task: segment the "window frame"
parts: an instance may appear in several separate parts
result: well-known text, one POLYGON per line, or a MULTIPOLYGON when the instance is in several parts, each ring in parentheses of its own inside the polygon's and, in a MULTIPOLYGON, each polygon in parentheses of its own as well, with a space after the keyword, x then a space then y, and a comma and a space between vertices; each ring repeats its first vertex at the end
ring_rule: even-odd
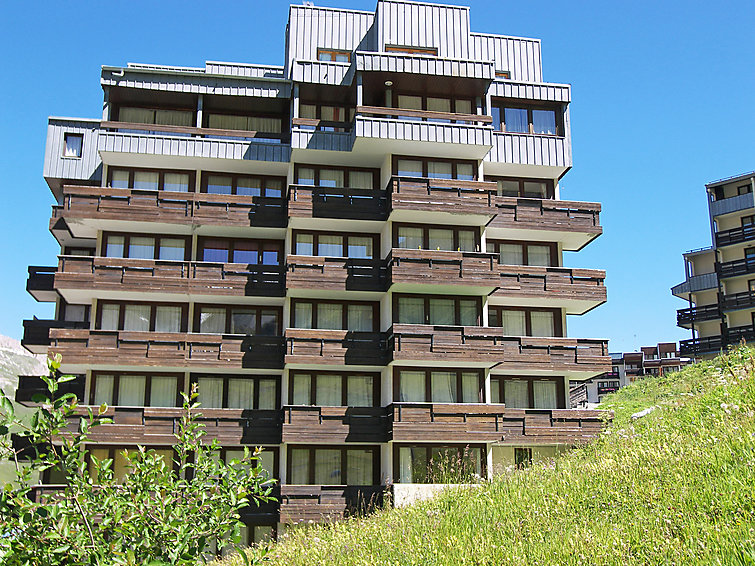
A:
POLYGON ((434 326, 482 326, 483 315, 482 308, 482 297, 474 295, 455 295, 433 294, 411 293, 392 293, 392 319, 395 324, 412 324, 399 322, 399 299, 404 298, 420 298, 424 300, 424 311, 425 325, 434 326), (454 316, 455 324, 451 325, 438 325, 429 322, 430 299, 454 300, 454 316), (468 301, 475 300, 477 308, 477 325, 464 325, 460 324, 461 318, 461 310, 460 305, 461 301, 468 301))
POLYGON ((535 103, 523 103, 520 99, 498 98, 492 98, 491 103, 490 115, 494 116, 493 127, 494 131, 513 134, 526 135, 535 135, 557 138, 563 138, 565 134, 563 107, 561 104, 535 103), (505 109, 527 110, 527 114, 528 132, 510 132, 506 130, 505 123, 505 109), (554 112, 556 134, 538 133, 534 132, 533 111, 550 111, 554 112), (499 121, 495 122, 494 109, 498 109, 499 121))
POLYGON ((563 337, 563 331, 562 308, 523 307, 503 305, 488 305, 488 326, 491 328, 503 328, 502 325, 491 325, 490 318, 491 312, 497 312, 498 322, 502 322, 502 318, 501 311, 523 311, 525 314, 525 336, 539 338, 532 335, 532 329, 531 316, 532 312, 548 312, 552 313, 554 322, 554 336, 541 338, 559 338, 563 337))
POLYGON ((190 193, 194 193, 196 189, 196 171, 192 170, 168 169, 163 169, 136 167, 109 166, 106 180, 107 188, 112 188, 112 177, 114 171, 127 171, 129 174, 128 190, 148 191, 152 191, 148 189, 134 189, 134 180, 136 172, 150 172, 159 174, 158 185, 157 192, 168 192, 181 194, 190 193), (170 174, 188 174, 189 178, 188 191, 165 191, 164 186, 165 173, 170 174))
POLYGON ((158 261, 190 261, 191 253, 191 237, 178 234, 160 234, 116 232, 104 231, 102 234, 102 240, 100 248, 100 257, 112 257, 106 255, 108 240, 111 237, 124 237, 124 252, 123 259, 144 259, 142 258, 129 258, 128 254, 130 245, 130 239, 133 237, 137 238, 144 237, 154 239, 154 256, 152 259, 158 261), (184 260, 159 260, 160 242, 163 239, 176 239, 184 241, 184 260))
POLYGON ((340 450, 341 454, 341 461, 340 465, 341 473, 341 478, 345 483, 331 485, 354 486, 362 487, 362 484, 349 484, 347 464, 348 460, 347 450, 370 450, 373 455, 372 462, 373 466, 373 483, 364 485, 372 487, 382 485, 380 481, 380 460, 381 450, 380 446, 370 444, 368 445, 313 445, 289 444, 287 451, 287 459, 286 466, 287 478, 292 478, 292 449, 299 449, 309 450, 308 467, 308 477, 309 483, 305 484, 288 484, 291 485, 321 485, 315 483, 315 451, 319 449, 334 450, 340 450))
POLYGON ((349 259, 365 259, 363 258, 351 258, 348 255, 348 240, 350 237, 363 238, 371 237, 373 244, 373 260, 379 259, 380 251, 380 234, 355 232, 322 231, 318 231, 298 229, 293 229, 291 241, 291 255, 303 255, 296 253, 297 236, 302 235, 309 235, 313 236, 313 251, 317 252, 319 245, 319 236, 342 236, 342 249, 343 255, 339 256, 324 256, 317 254, 308 257, 331 257, 349 259))
POLYGON ((339 331, 370 333, 378 333, 380 326, 380 303, 376 301, 338 300, 331 300, 304 298, 291 298, 290 323, 289 328, 302 328, 295 326, 295 319, 296 305, 302 303, 308 303, 312 305, 312 328, 309 330, 328 330, 318 328, 317 323, 317 304, 337 304, 342 305, 342 327, 339 331), (347 329, 348 325, 348 307, 352 305, 370 305, 373 309, 373 331, 350 331, 347 329))
POLYGON ((521 198, 536 199, 536 197, 525 196, 524 184, 530 182, 544 182, 546 185, 546 196, 543 200, 555 200, 555 184, 553 179, 533 178, 512 177, 489 175, 485 175, 485 181, 495 182, 500 181, 519 182, 519 193, 517 197, 505 195, 499 195, 505 198, 521 198))
MULTIPOLYGON (((373 404, 369 407, 357 407, 359 408, 379 408, 382 406, 381 401, 381 374, 378 372, 360 372, 313 370, 289 370, 288 405, 295 406, 293 401, 294 393, 293 383, 295 375, 308 375, 311 377, 310 388, 310 400, 317 401, 316 396, 316 381, 318 375, 339 375, 341 378, 341 407, 356 407, 348 404, 348 376, 369 376, 373 378, 373 404)), ((324 406, 315 402, 305 406, 310 406, 315 407, 324 406)))
MULTIPOLYGON (((427 106, 427 98, 439 98, 451 100, 451 110, 447 113, 456 114, 475 115, 476 108, 476 102, 474 97, 455 97, 442 94, 434 95, 430 93, 405 90, 396 90, 394 89, 392 93, 392 101, 394 105, 390 108, 397 109, 403 109, 395 105, 398 101, 398 96, 412 96, 421 98, 422 102, 422 111, 430 111, 427 106), (469 113, 456 111, 457 101, 464 101, 470 103, 471 112, 469 113)), ((433 157, 432 161, 437 161, 433 157)), ((456 160, 460 162, 465 160, 456 160)))
MULTIPOLYGON (((255 381, 253 395, 253 407, 245 409, 232 409, 236 410, 273 411, 280 412, 281 402, 282 379, 280 375, 246 374, 225 374, 191 373, 189 377, 190 390, 196 384, 200 378, 219 378, 223 380, 222 409, 229 409, 228 405, 229 385, 230 379, 242 379, 255 381), (274 380, 276 384, 275 395, 275 409, 259 409, 259 395, 260 389, 258 381, 263 380, 274 380)), ((228 446, 223 446, 223 448, 228 448, 228 446)))
POLYGON ((401 222, 392 222, 392 248, 401 249, 415 249, 413 248, 402 248, 398 247, 399 228, 418 228, 423 230, 422 241, 422 250, 429 251, 439 251, 437 250, 431 250, 429 246, 429 231, 437 229, 453 231, 453 242, 454 250, 438 250, 441 251, 459 251, 460 247, 459 242, 459 236, 460 232, 473 232, 475 237, 475 252, 461 252, 464 253, 478 253, 481 248, 481 235, 479 226, 454 226, 435 224, 424 224, 401 222))
MULTIPOLYGON (((123 102, 113 104, 111 114, 115 118, 110 118, 114 121, 121 122, 120 113, 122 108, 136 108, 146 110, 161 110, 187 112, 191 112, 193 117, 191 126, 175 126, 178 127, 183 127, 192 128, 196 126, 197 118, 197 108, 193 106, 161 105, 137 104, 123 102)), ((146 123, 140 123, 139 124, 162 126, 165 124, 157 124, 156 122, 146 123)), ((125 123, 134 123, 132 122, 122 122, 125 123)))
POLYGON ((84 134, 77 132, 65 132, 63 138, 63 142, 61 154, 60 158, 67 159, 83 159, 84 139, 84 134), (80 140, 79 148, 77 154, 71 155, 67 155, 66 152, 68 145, 68 139, 76 138, 80 140))
POLYGON ((294 168, 294 184, 299 187, 315 187, 327 189, 375 190, 378 190, 379 184, 380 170, 375 168, 349 167, 340 167, 315 164, 297 163, 294 168), (344 176, 344 187, 323 187, 319 184, 322 170, 338 171, 342 172, 344 176), (373 179, 373 189, 356 189, 350 186, 350 172, 372 173, 373 179), (299 183, 299 173, 302 168, 309 169, 313 169, 315 177, 313 185, 303 185, 299 183))
MULTIPOLYGON (((459 180, 457 168, 458 164, 471 165, 474 177, 471 181, 477 181, 479 172, 477 161, 473 160, 461 159, 426 157, 420 157, 416 156, 391 154, 391 173, 394 177, 418 179, 428 179, 428 163, 433 162, 451 163, 452 167, 452 180, 459 180), (422 162, 422 177, 403 177, 398 174, 398 164, 399 160, 419 161, 422 162)), ((430 179, 432 181, 437 179, 430 179)))
MULTIPOLYGON (((243 238, 206 236, 199 236, 197 240, 197 262, 208 263, 215 263, 234 264, 234 261, 220 262, 204 260, 205 245, 208 240, 222 241, 226 243, 228 247, 222 249, 227 249, 228 253, 228 259, 232 260, 236 248, 239 243, 253 243, 257 244, 257 264, 252 264, 242 263, 238 265, 279 266, 285 264, 285 259, 284 240, 243 238), (263 254, 265 251, 276 251, 278 254, 278 264, 262 264, 263 254)), ((250 250, 241 250, 244 251, 252 251, 250 250)))
POLYGON ((283 336, 283 331, 282 325, 283 319, 283 309, 281 306, 269 305, 257 305, 235 304, 231 305, 208 303, 195 303, 194 310, 193 327, 195 333, 200 334, 202 308, 225 309, 225 330, 223 334, 238 336, 283 336), (234 309, 243 310, 255 310, 255 334, 247 335, 235 334, 231 332, 232 326, 232 315, 234 309), (278 333, 271 335, 259 333, 261 326, 261 312, 264 310, 275 311, 277 318, 277 327, 278 333))
POLYGON ((527 382, 528 390, 528 407, 523 408, 511 407, 511 409, 519 409, 545 411, 560 409, 566 409, 565 388, 564 379, 561 377, 556 377, 508 375, 498 375, 490 374, 491 392, 490 403, 493 403, 493 387, 497 388, 499 392, 499 404, 505 404, 505 382, 518 380, 527 382), (534 388, 534 381, 555 382, 556 384, 557 405, 556 409, 535 409, 534 388))
POLYGON ((144 407, 150 407, 151 397, 151 385, 152 377, 177 377, 177 386, 175 404, 173 407, 181 407, 182 401, 181 393, 185 391, 186 379, 184 373, 168 372, 151 372, 145 367, 145 371, 119 371, 97 370, 91 372, 91 378, 89 396, 89 405, 94 405, 94 401, 96 390, 96 382, 99 376, 104 375, 112 375, 114 379, 113 382, 113 392, 112 403, 108 406, 119 407, 126 406, 118 404, 119 386, 120 376, 145 376, 144 407))
POLYGON ((522 266, 541 267, 559 267, 558 262, 558 244, 554 242, 545 242, 516 240, 508 240, 486 239, 486 253, 495 253, 500 265, 500 247, 503 245, 516 245, 522 247, 522 253, 523 261, 522 266), (545 266, 529 265, 528 250, 529 246, 535 246, 548 247, 550 251, 550 266, 545 266), (495 251, 491 252, 487 251, 488 244, 493 244, 495 251))
MULTIPOLYGON (((393 378, 393 399, 392 403, 423 403, 430 404, 441 403, 432 400, 421 402, 406 402, 400 401, 401 383, 401 371, 424 372, 425 376, 425 399, 432 399, 432 384, 431 375, 433 371, 444 372, 455 372, 457 383, 457 399, 463 399, 463 373, 477 373, 478 377, 478 400, 476 403, 485 404, 485 379, 484 370, 476 368, 419 367, 407 366, 397 366, 393 368, 392 380, 393 378)), ((468 404, 468 402, 459 401, 455 404, 468 404)))
POLYGON ((95 330, 101 330, 102 316, 103 305, 116 305, 119 307, 118 326, 117 332, 137 332, 135 331, 125 331, 123 328, 125 320, 125 315, 126 307, 131 305, 140 306, 150 306, 150 319, 149 330, 142 332, 155 332, 160 336, 164 334, 172 334, 159 332, 155 331, 157 308, 165 306, 170 307, 181 307, 181 329, 177 333, 188 333, 188 304, 184 303, 140 301, 115 300, 105 299, 98 299, 97 303, 95 323, 95 330))
POLYGON ((343 49, 339 49, 318 47, 317 50, 317 60, 320 62, 327 62, 350 63, 351 61, 352 51, 343 49), (337 55, 346 55, 348 60, 349 61, 344 62, 335 60, 337 55), (332 58, 328 59, 321 59, 321 55, 328 55, 332 58))
MULTIPOLYGON (((400 448, 426 448, 426 454, 425 458, 428 463, 432 460, 432 448, 441 448, 445 449, 456 448, 459 458, 465 449, 475 449, 480 451, 480 461, 481 477, 487 477, 487 452, 485 443, 448 443, 434 444, 422 442, 418 443, 393 443, 393 471, 394 483, 398 483, 401 476, 400 469, 401 464, 400 459, 400 448)), ((424 482, 413 485, 428 485, 428 483, 424 482)))
POLYGON ((279 198, 284 199, 286 190, 286 177, 271 175, 249 175, 226 172, 206 171, 202 171, 200 187, 199 192, 203 194, 210 194, 218 196, 236 196, 255 198, 279 198), (231 193, 228 195, 221 193, 208 193, 208 181, 210 176, 231 177, 231 193), (259 196, 249 195, 238 195, 238 184, 240 179, 249 179, 260 180, 261 184, 259 196), (276 181, 280 183, 280 189, 269 189, 272 190, 280 190, 280 197, 269 196, 266 194, 268 190, 267 181, 276 181))

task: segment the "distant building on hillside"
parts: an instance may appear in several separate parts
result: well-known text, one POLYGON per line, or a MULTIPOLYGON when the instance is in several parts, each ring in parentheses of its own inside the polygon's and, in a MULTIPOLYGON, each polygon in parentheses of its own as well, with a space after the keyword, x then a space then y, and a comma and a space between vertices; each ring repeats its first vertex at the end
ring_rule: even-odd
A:
POLYGON ((755 342, 755 329, 753 321, 755 310, 755 202, 752 197, 755 184, 755 171, 713 182, 706 185, 708 197, 712 246, 684 253, 686 280, 671 289, 672 294, 688 301, 688 306, 677 311, 677 325, 691 330, 692 338, 680 342, 681 355, 708 358, 742 341, 755 342))
POLYGON ((664 343, 655 346, 641 347, 639 352, 617 353, 610 354, 612 361, 612 370, 583 382, 571 382, 570 392, 571 406, 576 407, 599 403, 605 395, 612 393, 633 382, 638 378, 648 376, 659 376, 669 372, 677 371, 694 361, 690 358, 680 357, 676 342, 664 343))

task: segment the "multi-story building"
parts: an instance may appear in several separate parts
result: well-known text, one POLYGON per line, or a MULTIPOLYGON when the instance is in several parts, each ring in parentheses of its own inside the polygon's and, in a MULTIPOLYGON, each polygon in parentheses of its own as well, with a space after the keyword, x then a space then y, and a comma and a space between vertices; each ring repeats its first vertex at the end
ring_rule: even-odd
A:
POLYGON ((681 355, 700 357, 710 357, 732 345, 755 340, 753 317, 755 310, 755 202, 752 197, 755 184, 755 172, 751 172, 706 184, 708 200, 712 246, 684 253, 686 280, 672 288, 672 293, 688 302, 688 306, 677 311, 677 325, 691 330, 693 338, 679 342, 681 355))
POLYGON ((680 356, 675 342, 659 343, 655 346, 641 347, 639 352, 610 353, 612 366, 611 371, 586 380, 572 382, 570 387, 571 407, 593 405, 601 402, 604 396, 632 383, 637 379, 647 376, 661 376, 666 373, 678 371, 683 367, 692 363, 692 359, 680 356))
MULTIPOLYGON (((567 315, 580 315, 606 301, 603 271, 564 267, 563 252, 579 250, 601 234, 600 204, 559 200, 559 180, 572 167, 568 85, 543 82, 539 40, 469 32, 469 8, 394 0, 378 0, 375 12, 291 5, 284 66, 210 62, 200 68, 141 65, 102 68, 103 112, 97 119, 50 118, 43 174, 56 200, 49 227, 62 248, 56 267, 31 267, 27 289, 39 300, 56 302, 56 319, 25 321, 24 343, 31 351, 61 353, 64 371, 80 376, 71 386, 87 404, 107 403, 115 422, 92 433, 95 454, 113 456, 118 474, 124 470, 117 448, 141 444, 169 451, 180 410, 180 393, 198 382, 208 436, 220 439, 229 458, 245 445, 264 446, 263 464, 279 482, 278 502, 245 514, 252 541, 292 522, 344 516, 393 487, 394 501, 402 501, 435 480, 441 462, 462 458, 480 477, 593 437, 602 425, 598 412, 569 409, 569 380, 587 379, 611 369, 606 340, 566 338, 567 315)), ((18 399, 28 401, 39 382, 24 378, 18 399)))

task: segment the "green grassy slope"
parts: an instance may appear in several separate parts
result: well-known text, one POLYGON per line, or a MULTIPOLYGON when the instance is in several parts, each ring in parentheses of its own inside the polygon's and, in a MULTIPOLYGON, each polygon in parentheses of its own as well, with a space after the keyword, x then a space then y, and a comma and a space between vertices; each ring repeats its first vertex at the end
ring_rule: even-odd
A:
MULTIPOLYGON (((552 462, 505 475, 482 487, 455 490, 409 508, 386 510, 365 519, 295 530, 269 549, 263 563, 287 565, 307 564, 350 565, 394 564, 399 565, 466 565, 537 564, 543 565, 710 564, 755 564, 755 350, 741 349, 711 362, 690 366, 677 374, 640 381, 610 397, 602 406, 616 412, 612 426, 592 445, 574 450, 552 462), (655 405, 655 411, 633 422, 631 414, 655 405)), ((263 548, 250 552, 256 558, 264 556, 263 548)), ((238 558, 223 564, 242 564, 238 558)))

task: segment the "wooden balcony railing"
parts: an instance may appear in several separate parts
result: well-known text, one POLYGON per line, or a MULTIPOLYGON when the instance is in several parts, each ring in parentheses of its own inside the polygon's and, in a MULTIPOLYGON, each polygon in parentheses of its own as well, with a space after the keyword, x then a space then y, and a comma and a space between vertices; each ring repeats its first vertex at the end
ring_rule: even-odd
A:
MULTIPOLYGON (((112 419, 112 423, 91 428, 88 434, 88 440, 95 443, 125 445, 143 445, 162 446, 174 444, 184 412, 182 408, 168 407, 123 407, 108 407, 103 416, 112 419)), ((205 439, 209 441, 216 439, 223 445, 246 445, 279 444, 281 440, 281 425, 280 410, 215 409, 200 407, 197 411, 197 422, 203 425, 206 433, 205 439)), ((75 430, 78 425, 78 416, 71 423, 69 430, 75 430)), ((77 414, 86 415, 86 407, 81 407, 77 414)))
POLYGON ((341 520, 346 517, 364 514, 383 505, 384 486, 334 486, 298 485, 281 485, 280 506, 280 522, 287 524, 292 524, 306 522, 325 522, 341 520))
POLYGON ((284 196, 274 197, 243 195, 229 195, 187 192, 180 192, 77 186, 64 186, 62 204, 53 208, 53 224, 58 218, 156 222, 199 225, 204 224, 230 226, 284 227, 288 223, 284 196))
POLYGON ((568 409, 519 409, 507 408, 502 404, 444 404, 422 403, 395 403, 389 407, 391 418, 391 440, 403 442, 459 442, 464 443, 487 442, 501 442, 507 444, 572 444, 589 441, 599 434, 608 415, 605 411, 568 409))
POLYGON ((306 329, 288 328, 285 332, 286 347, 285 356, 286 364, 302 363, 306 364, 382 366, 388 362, 388 355, 386 334, 377 332, 361 332, 341 330, 306 329))
POLYGON ((110 121, 102 121, 100 125, 102 129, 118 131, 122 130, 152 132, 187 135, 198 137, 248 138, 263 138, 267 140, 272 139, 282 140, 285 136, 280 133, 270 133, 254 131, 194 127, 154 124, 134 123, 130 122, 110 121))
POLYGON ((82 322, 40 319, 35 318, 28 320, 24 320, 23 323, 24 330, 21 344, 30 351, 37 354, 47 354, 47 348, 51 345, 50 332, 53 329, 87 329, 91 326, 89 322, 82 322))
POLYGON ((380 443, 387 442, 388 438, 386 409, 382 407, 333 407, 288 405, 283 407, 283 442, 311 443, 350 442, 361 442, 380 443))
POLYGON ((293 217, 331 218, 384 221, 388 216, 388 201, 385 191, 378 189, 367 189, 324 187, 304 185, 290 185, 288 192, 288 216, 293 217))
POLYGON ((716 262, 715 265, 715 269, 719 279, 755 273, 755 258, 746 258, 722 263, 716 262))
POLYGON ((392 210, 445 212, 460 214, 481 215, 490 217, 498 212, 495 206, 497 190, 497 183, 463 180, 454 180, 393 176, 389 182, 387 190, 390 194, 392 210))
POLYGON ((717 335, 705 337, 699 337, 680 341, 679 346, 679 356, 692 356, 716 353, 731 345, 738 345, 741 341, 750 342, 755 341, 755 327, 751 325, 738 327, 726 328, 721 335, 717 335))
POLYGON ((505 335, 502 328, 394 324, 388 339, 394 361, 414 360, 421 361, 475 362, 507 370, 532 371, 540 369, 550 371, 606 372, 611 367, 606 340, 598 340, 550 337, 522 337, 505 335))
POLYGON ((755 240, 755 225, 744 225, 746 226, 737 227, 732 229, 720 231, 715 233, 716 247, 721 247, 749 241, 755 240))
POLYGON ((607 295, 604 283, 605 277, 605 270, 579 269, 558 267, 496 265, 499 276, 498 287, 493 296, 504 296, 531 297, 530 298, 587 301, 596 305, 606 302, 607 295))
POLYGON ((721 315, 721 312, 718 304, 714 304, 712 305, 707 305, 682 309, 677 310, 677 326, 685 325, 701 321, 718 319, 721 315))
POLYGON ((493 228, 506 228, 567 231, 572 232, 584 232, 598 235, 603 232, 599 222, 599 215, 601 208, 600 203, 561 201, 545 199, 533 199, 501 196, 496 198, 496 215, 488 227, 493 228))
POLYGON ((306 256, 288 255, 287 261, 286 288, 291 289, 317 289, 340 290, 385 291, 387 287, 387 269, 384 261, 376 259, 337 258, 314 256, 306 256))
MULTIPOLYGON (((15 397, 16 402, 26 405, 32 405, 37 403, 32 399, 38 394, 49 398, 50 394, 46 383, 38 376, 34 376, 25 375, 19 377, 18 385, 15 397)), ((74 380, 60 383, 56 396, 57 397, 70 393, 75 394, 80 403, 84 398, 86 375, 77 375, 74 380)))
MULTIPOLYGON (((721 302, 720 309, 724 311, 741 309, 746 308, 750 308, 755 306, 755 291, 746 291, 740 293, 728 294, 724 296, 721 302)), ((697 307, 700 308, 708 308, 706 307, 697 307)))
POLYGON ((73 289, 154 292, 207 295, 246 296, 266 295, 285 296, 285 267, 280 265, 265 265, 116 258, 93 256, 59 256, 58 271, 55 275, 55 288, 60 290, 73 289))
POLYGON ((496 288, 500 283, 498 260, 496 254, 470 252, 408 249, 393 248, 387 260, 391 284, 435 284, 472 286, 496 288))
POLYGON ((483 125, 492 125, 492 117, 488 115, 484 115, 457 113, 410 109, 367 106, 358 106, 356 109, 356 115, 370 116, 386 118, 430 121, 449 122, 461 124, 483 125))
POLYGON ((177 367, 235 368, 261 368, 278 369, 283 367, 283 336, 254 336, 184 333, 166 333, 119 331, 52 329, 50 333, 51 351, 62 354, 63 364, 90 365, 105 364, 123 366, 152 367, 156 366, 177 367))

